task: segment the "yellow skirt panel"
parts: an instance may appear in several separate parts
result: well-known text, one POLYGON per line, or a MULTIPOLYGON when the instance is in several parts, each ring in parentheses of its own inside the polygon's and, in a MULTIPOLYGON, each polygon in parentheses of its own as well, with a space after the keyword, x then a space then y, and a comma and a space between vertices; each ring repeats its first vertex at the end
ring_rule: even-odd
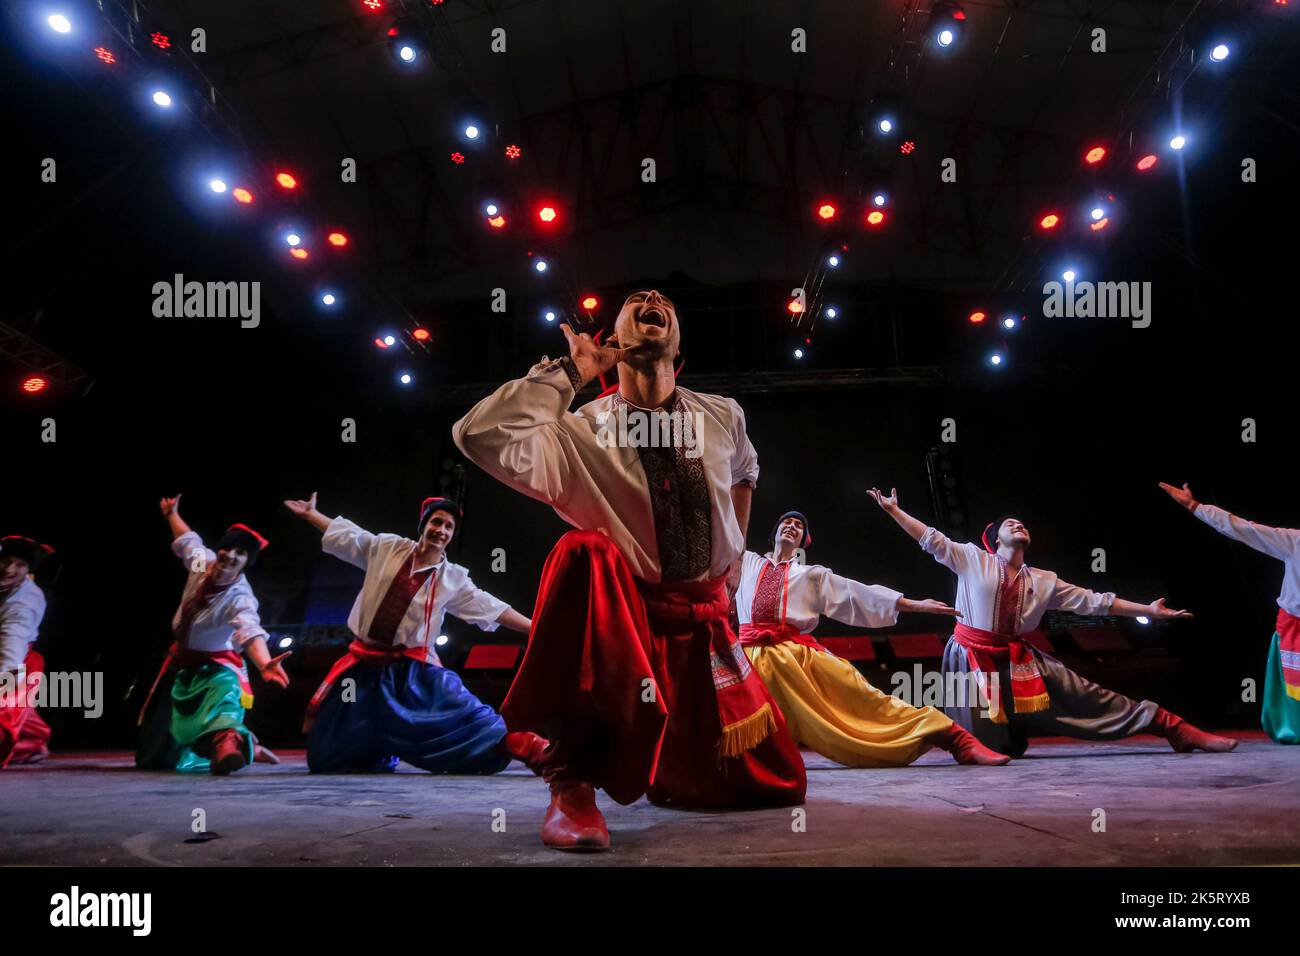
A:
POLYGON ((797 742, 836 762, 851 767, 905 767, 930 748, 923 738, 949 727, 953 721, 933 707, 916 708, 872 686, 850 662, 800 644, 788 641, 777 645, 745 647, 745 652, 777 702, 797 742))

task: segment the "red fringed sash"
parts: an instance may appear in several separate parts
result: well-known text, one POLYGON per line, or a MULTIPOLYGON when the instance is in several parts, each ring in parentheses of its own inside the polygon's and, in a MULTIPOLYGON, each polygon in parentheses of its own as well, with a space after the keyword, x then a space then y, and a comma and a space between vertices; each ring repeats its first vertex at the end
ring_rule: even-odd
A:
POLYGON ((1279 649, 1285 690, 1288 697, 1295 700, 1300 700, 1300 617, 1293 616, 1279 607, 1276 627, 1279 637, 1279 649))
POLYGON ((710 634, 710 659, 722 734, 718 747, 723 757, 736 757, 760 744, 777 729, 776 719, 761 679, 755 674, 739 642, 727 624, 729 605, 724 576, 711 580, 653 584, 637 579, 650 624, 658 632, 686 631, 698 624, 707 624, 710 634))
MULTIPOLYGON (((1047 710, 1051 704, 1049 695, 1032 648, 1018 637, 974 628, 958 622, 955 627, 954 639, 965 648, 971 670, 981 675, 981 680, 986 691, 992 686, 991 678, 997 673, 998 663, 1010 659, 1013 708, 1014 713, 1031 713, 1047 710)), ((1001 705, 1000 695, 989 692, 990 719, 998 723, 1006 723, 1008 719, 1001 705)))

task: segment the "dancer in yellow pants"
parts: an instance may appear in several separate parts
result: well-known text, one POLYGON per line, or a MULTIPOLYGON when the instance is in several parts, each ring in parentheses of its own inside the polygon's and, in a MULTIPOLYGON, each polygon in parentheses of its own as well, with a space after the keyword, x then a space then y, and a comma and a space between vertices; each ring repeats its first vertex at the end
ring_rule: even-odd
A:
POLYGON ((796 551, 812 543, 806 517, 792 510, 779 519, 772 535, 773 549, 767 556, 745 551, 736 599, 741 641, 747 656, 777 701, 795 738, 802 744, 839 763, 855 767, 895 767, 909 764, 933 746, 949 751, 958 763, 992 765, 1005 764, 1008 758, 985 747, 936 708, 912 706, 871 686, 852 664, 832 654, 809 636, 823 615, 852 626, 883 627, 895 624, 900 610, 955 615, 955 609, 935 599, 911 600, 896 591, 877 585, 868 585, 837 575, 825 567, 795 561, 796 551))

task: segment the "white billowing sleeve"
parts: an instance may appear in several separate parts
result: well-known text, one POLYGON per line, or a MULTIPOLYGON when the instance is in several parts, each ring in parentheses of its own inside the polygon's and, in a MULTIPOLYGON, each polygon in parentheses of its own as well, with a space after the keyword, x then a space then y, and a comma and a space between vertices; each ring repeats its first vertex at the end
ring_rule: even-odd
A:
POLYGON ((46 609, 46 601, 38 588, 21 587, 0 608, 0 672, 16 672, 23 667, 31 643, 35 641, 46 609))
POLYGON ((941 564, 960 575, 977 563, 979 559, 979 548, 971 543, 956 543, 932 526, 929 526, 919 541, 921 548, 941 564))
POLYGON ((873 628, 889 627, 897 623, 897 603, 902 594, 889 588, 879 585, 869 585, 835 574, 827 568, 821 567, 814 571, 814 583, 821 602, 820 613, 841 623, 853 626, 873 628))
POLYGON ((556 506, 567 489, 573 463, 578 458, 573 438, 563 422, 579 383, 572 362, 566 358, 538 363, 525 377, 506 383, 476 405, 453 426, 452 433, 457 447, 473 462, 505 484, 533 498, 556 506))
POLYGON ((216 554, 206 547, 200 536, 192 530, 177 537, 172 544, 173 551, 189 572, 201 572, 216 560, 216 554), (202 565, 197 565, 195 559, 201 555, 202 565))
POLYGON ((255 597, 250 593, 237 597, 232 622, 234 633, 231 641, 241 649, 251 641, 259 637, 265 639, 269 636, 260 623, 259 606, 255 597))
POLYGON ((733 413, 732 422, 732 435, 735 445, 735 450, 731 462, 731 485, 746 484, 752 487, 756 486, 759 470, 757 453, 747 434, 746 421, 743 411, 734 399, 727 400, 733 413))
POLYGON ((1279 528, 1254 523, 1238 517, 1218 507, 1199 503, 1194 514, 1204 522, 1226 536, 1277 559, 1288 560, 1300 551, 1300 530, 1279 528))
POLYGON ((331 520, 322 537, 322 548, 324 552, 363 569, 367 567, 372 546, 376 540, 376 536, 340 515, 331 520))
POLYGON ((470 578, 466 575, 464 588, 458 590, 447 602, 445 610, 458 618, 489 632, 497 630, 499 626, 497 619, 506 611, 510 609, 510 605, 476 586, 470 578))
POLYGON ((1053 591, 1048 604, 1048 609, 1069 611, 1076 614, 1088 616, 1104 615, 1108 613, 1116 597, 1115 592, 1097 592, 1065 582, 1057 578, 1054 583, 1053 591))

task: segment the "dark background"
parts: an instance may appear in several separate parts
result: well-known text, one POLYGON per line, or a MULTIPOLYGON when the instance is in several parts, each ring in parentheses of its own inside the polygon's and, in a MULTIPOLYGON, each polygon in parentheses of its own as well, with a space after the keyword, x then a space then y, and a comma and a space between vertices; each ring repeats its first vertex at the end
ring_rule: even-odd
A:
MULTIPOLYGON (((1016 156, 1014 183, 983 174, 989 146, 937 106, 918 107, 916 159, 883 170, 898 187, 893 232, 848 235, 850 267, 826 288, 845 316, 818 322, 802 363, 789 356, 799 337, 781 306, 829 238, 809 222, 816 197, 866 189, 865 155, 786 184, 741 175, 751 191, 691 190, 690 176, 712 183, 680 125, 628 155, 659 155, 668 201, 648 200, 616 229, 601 218, 605 179, 618 178, 617 196, 638 188, 636 163, 570 167, 540 161, 508 193, 524 204, 543 187, 566 207, 566 230, 545 239, 564 276, 540 292, 521 255, 534 239, 467 236, 489 175, 474 171, 429 193, 406 187, 363 116, 375 105, 341 80, 303 90, 291 72, 210 67, 256 132, 241 149, 192 118, 163 125, 129 104, 130 81, 104 78, 49 50, 16 3, 0 40, 6 138, 5 320, 93 375, 93 388, 23 396, 16 385, 26 369, 8 362, 0 389, 4 472, 0 532, 35 535, 59 551, 42 576, 51 603, 40 640, 51 669, 105 669, 111 712, 97 723, 52 713, 56 746, 130 745, 136 695, 162 655, 182 581, 157 500, 181 491, 183 517, 211 543, 234 520, 259 528, 273 543, 250 577, 271 631, 299 635, 301 625, 340 625, 359 577, 319 554, 318 535, 279 504, 319 490, 321 508, 377 531, 413 533, 419 502, 464 468, 466 520, 452 553, 483 586, 528 613, 542 562, 564 525, 550 511, 499 486, 458 456, 449 427, 487 389, 564 347, 536 310, 590 288, 604 300, 593 323, 609 322, 626 291, 651 284, 675 298, 683 326, 684 384, 737 395, 761 460, 748 546, 761 551, 775 516, 792 507, 808 513, 816 540, 808 559, 918 597, 952 598, 953 581, 876 509, 865 488, 897 486, 905 509, 934 521, 924 462, 948 416, 958 423, 951 454, 973 537, 991 517, 1014 511, 1034 532, 1032 560, 1079 584, 1194 610, 1195 621, 1144 628, 1125 622, 1128 652, 1067 658, 1090 674, 1219 726, 1254 726, 1258 708, 1240 702, 1241 680, 1261 677, 1282 569, 1273 561, 1223 539, 1165 498, 1156 481, 1190 482, 1197 497, 1266 523, 1295 526, 1295 370, 1296 48, 1295 18, 1265 21, 1229 83, 1196 82, 1124 113, 1132 130, 1155 129, 1176 103, 1199 132, 1182 165, 1164 153, 1158 177, 1113 176, 1124 211, 1105 238, 1083 245, 1090 278, 1153 282, 1153 325, 1139 331, 1120 319, 1043 319, 1038 288, 1061 258, 1028 228, 1040 203, 1078 193, 1077 141, 1126 142, 1114 122, 1129 90, 1194 5, 1172 5, 1126 48, 1126 73, 1105 88, 1094 74, 1057 72, 1047 125, 1041 103, 999 149, 1016 156), (300 170, 320 171, 294 216, 348 224, 356 241, 334 274, 348 307, 328 317, 309 305, 326 267, 290 270, 272 236, 283 208, 242 219, 203 194, 195 157, 223 154, 269 164, 276 149, 300 170), (179 272, 192 279, 262 280, 262 327, 245 331, 234 320, 154 319, 151 286, 179 272), (266 110, 293 112, 336 95, 340 103, 320 136, 354 134, 367 187, 330 184, 340 151, 271 122, 266 110), (993 202, 962 231, 925 204, 940 156, 956 153, 973 177, 946 189, 978 197, 1012 188, 1014 209, 993 202), (421 324, 434 332, 428 349, 403 341, 395 358, 369 344, 376 331, 421 324), (1027 325, 1007 337, 964 320, 973 307, 1025 311, 1027 325), (390 238, 404 216, 421 210, 430 243, 416 262, 390 238), (680 237, 722 216, 734 231, 731 254, 680 237), (506 314, 489 311, 490 290, 502 286, 511 296, 506 314), (44 156, 60 161, 56 186, 38 181, 44 156), (1240 182, 1241 157, 1258 160, 1259 183, 1240 182), (508 573, 491 573, 489 552, 506 548, 508 573), (358 442, 340 442, 341 419, 356 419, 358 442), (991 370, 987 352, 1006 346, 1008 367, 991 370), (56 419, 58 442, 40 442, 43 418, 56 419), (1095 547, 1107 550, 1107 574, 1090 572, 1095 547), (411 389, 393 383, 399 364, 417 374, 411 389), (382 202, 356 200, 360 189, 391 189, 382 202), (1242 443, 1243 418, 1258 422, 1258 441, 1242 443), (853 384, 831 375, 866 369, 853 384)), ((889 9, 878 34, 832 30, 837 19, 817 4, 774 4, 768 48, 752 48, 734 77, 680 54, 709 42, 682 34, 695 16, 725 17, 727 4, 662 5, 663 36, 641 36, 638 51, 660 52, 662 78, 726 79, 809 93, 815 81, 777 73, 791 23, 809 22, 819 80, 860 103, 899 77, 887 67, 889 9)), ((383 39, 346 1, 312 7, 357 34, 346 59, 313 62, 317 79, 364 61, 378 97, 435 96, 484 65, 428 71, 418 89, 400 87, 383 39)), ((155 4, 176 31, 211 21, 213 57, 295 32, 293 4, 270 4, 255 22, 246 4, 155 4)), ((1008 69, 1006 96, 1037 100, 1042 87, 1017 73, 1016 44, 1050 59, 1057 20, 1011 34, 992 61, 1004 8, 973 4, 964 70, 1008 69)), ((534 32, 513 68, 527 86, 527 59, 618 44, 607 10, 647 16, 628 4, 541 3, 582 35, 534 32)), ((273 743, 294 743, 300 709, 336 646, 291 657, 292 691, 261 691, 252 722, 273 743)), ((899 88, 967 117, 1012 108, 1004 96, 966 97, 967 82, 930 64, 927 85, 899 88)), ((455 139, 443 115, 410 151, 444 178, 455 139)), ((497 97, 485 78, 484 106, 545 143, 545 116, 497 97)), ((443 25, 469 45, 494 21, 475 6, 448 2, 443 25)), ((479 632, 448 619, 445 661, 457 667, 479 632)), ((596 148, 617 126, 592 109, 583 135, 596 148)), ((941 630, 944 621, 915 617, 902 630, 941 630)), ((574 95, 548 75, 534 94, 574 95)), ((848 111, 836 128, 849 138, 862 116, 848 111)), ((481 679, 484 697, 498 702, 504 684, 481 679)), ((719 147, 701 133, 697 149, 710 158, 719 147)))

